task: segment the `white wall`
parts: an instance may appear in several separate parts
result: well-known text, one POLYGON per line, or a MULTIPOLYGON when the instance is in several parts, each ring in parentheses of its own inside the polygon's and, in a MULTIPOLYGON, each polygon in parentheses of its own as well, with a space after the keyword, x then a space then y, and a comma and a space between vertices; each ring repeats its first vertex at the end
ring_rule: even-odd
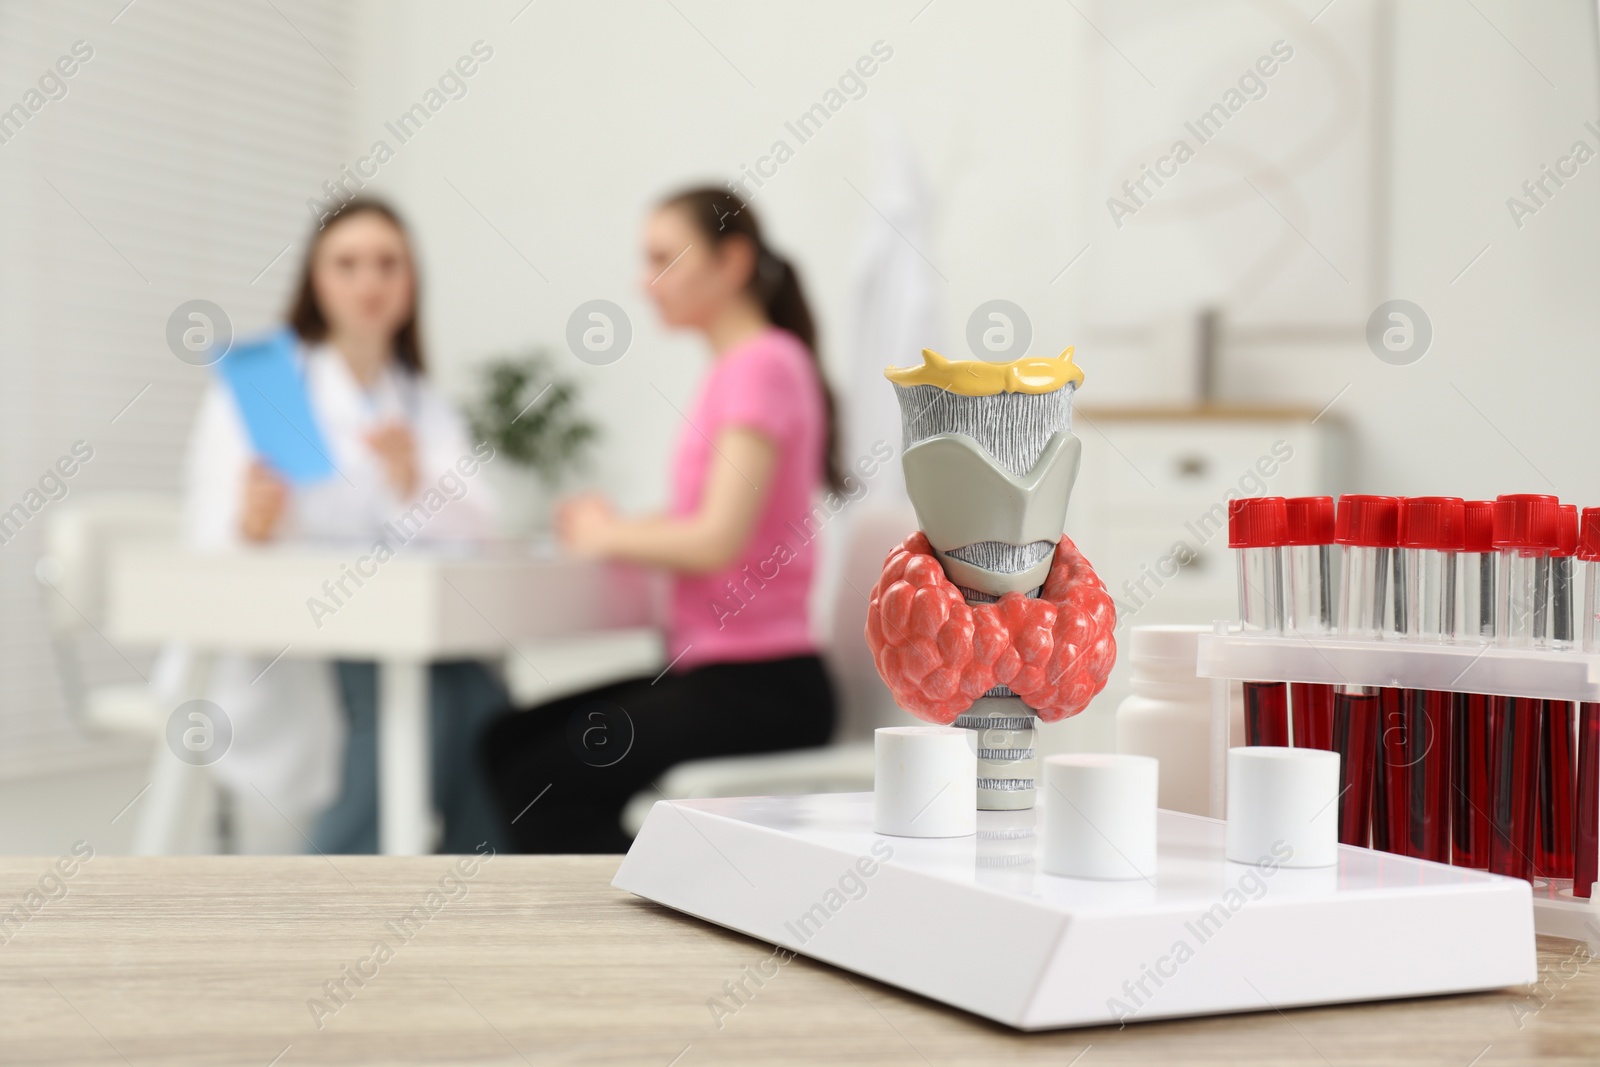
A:
POLYGON ((509 2, 467 10, 412 3, 363 7, 354 156, 479 38, 495 56, 376 179, 413 214, 429 261, 429 324, 444 375, 458 388, 471 361, 533 340, 559 347, 567 313, 585 298, 608 296, 630 310, 636 331, 631 354, 610 368, 565 365, 585 381, 608 433, 595 477, 630 507, 661 502, 666 451, 703 362, 692 341, 660 333, 640 295, 635 234, 650 201, 683 181, 728 175, 754 159, 876 39, 895 55, 759 195, 775 237, 799 256, 821 309, 829 357, 840 382, 855 255, 867 230, 883 224, 850 186, 871 187, 873 121, 884 115, 902 123, 926 168, 936 207, 927 248, 941 321, 935 342, 962 353, 965 316, 988 297, 1012 298, 1032 315, 1037 349, 1074 342, 1089 373, 1085 405, 1161 398, 1149 323, 1219 300, 1233 326, 1219 380, 1227 399, 1323 406, 1350 385, 1329 413, 1354 425, 1359 447, 1345 489, 1478 494, 1540 489, 1600 502, 1600 487, 1574 442, 1598 373, 1582 346, 1593 331, 1597 165, 1585 168, 1541 214, 1514 229, 1503 201, 1543 162, 1554 162, 1600 113, 1593 5, 1420 2, 1392 8, 1365 0, 1292 3, 1078 5, 945 3, 754 5, 725 2, 570 4, 509 2), (1293 42, 1295 57, 1206 152, 1120 233, 1107 217, 1105 198, 1278 38, 1293 42), (1394 295, 1419 302, 1435 323, 1433 350, 1416 366, 1390 367, 1368 353, 1361 329, 1373 305, 1394 295), (1222 191, 1237 199, 1221 211, 1167 210, 1222 191), (1227 184, 1252 174, 1273 207, 1227 184), (1063 278, 1051 281, 1086 244, 1092 248, 1063 278))
MULTIPOLYGON (((1306 347, 1291 358, 1269 343, 1236 353, 1227 381, 1237 395, 1321 405, 1350 385, 1330 413, 1352 424, 1359 451, 1352 475, 1338 490, 1479 496, 1508 492, 1547 492, 1588 505, 1600 504, 1600 478, 1585 448, 1600 371, 1592 353, 1600 316, 1593 294, 1600 281, 1600 252, 1593 238, 1600 226, 1600 165, 1591 162, 1518 230, 1505 201, 1581 138, 1600 151, 1600 137, 1582 126, 1600 117, 1594 5, 1577 1, 1534 5, 1487 1, 1472 5, 1425 0, 1398 6, 1390 48, 1394 54, 1387 283, 1380 297, 1405 297, 1426 309, 1436 332, 1431 351, 1414 366, 1388 366, 1371 357, 1362 340, 1306 347)), ((1340 18, 1340 3, 1322 21, 1340 18)))
MULTIPOLYGON (((1084 41, 1070 7, 1038 3, 989 7, 936 3, 912 21, 921 3, 768 5, 690 2, 673 5, 651 2, 587 5, 540 2, 511 23, 519 2, 474 9, 385 4, 366 7, 361 129, 381 136, 383 122, 424 90, 436 75, 480 37, 496 50, 461 100, 452 102, 382 170, 377 184, 401 201, 416 220, 430 265, 429 328, 450 375, 491 352, 536 340, 560 346, 567 314, 582 300, 609 297, 630 311, 637 334, 626 359, 595 369, 565 358, 603 416, 608 438, 596 478, 630 507, 662 502, 667 451, 704 360, 694 342, 660 332, 639 289, 638 231, 650 203, 684 182, 722 179, 766 152, 787 121, 818 101, 845 69, 881 40, 894 54, 867 82, 865 98, 850 101, 761 191, 757 201, 776 242, 796 255, 821 313, 827 358, 840 382, 854 261, 869 227, 883 225, 850 183, 867 192, 873 183, 872 131, 874 119, 892 115, 905 125, 937 186, 937 226, 926 254, 946 281, 929 272, 945 313, 945 337, 928 340, 953 346, 972 305, 999 294, 1035 306, 1037 334, 1051 343, 1074 336, 1069 308, 1047 284, 1077 249, 1070 219, 1083 175, 1072 165, 1087 71, 1078 56, 1084 41), (504 240, 445 183, 447 178, 503 233, 504 240), (540 280, 506 238, 549 278, 540 280)), ((884 352, 877 363, 914 359, 916 353, 884 352)))

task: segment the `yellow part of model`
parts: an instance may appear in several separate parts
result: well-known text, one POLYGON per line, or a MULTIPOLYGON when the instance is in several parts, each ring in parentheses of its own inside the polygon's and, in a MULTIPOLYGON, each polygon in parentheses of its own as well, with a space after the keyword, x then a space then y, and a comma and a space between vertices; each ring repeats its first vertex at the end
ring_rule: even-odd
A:
POLYGON ((1004 392, 1038 394, 1051 392, 1070 384, 1076 387, 1083 381, 1083 372, 1072 360, 1073 348, 1069 347, 1056 357, 1026 356, 1003 364, 977 360, 950 360, 927 348, 922 351, 923 365, 909 368, 888 367, 884 377, 901 386, 930 385, 963 396, 990 396, 1004 392))

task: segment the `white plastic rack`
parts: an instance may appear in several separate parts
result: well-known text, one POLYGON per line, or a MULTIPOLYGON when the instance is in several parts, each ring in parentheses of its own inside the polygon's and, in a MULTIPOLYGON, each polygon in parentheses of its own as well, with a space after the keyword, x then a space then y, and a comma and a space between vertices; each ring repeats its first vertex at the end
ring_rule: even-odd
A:
MULTIPOLYGON (((1235 632, 1230 624, 1218 621, 1216 633, 1200 636, 1196 672, 1214 681, 1211 743, 1212 814, 1221 815, 1228 737, 1228 682, 1237 680, 1360 685, 1484 694, 1579 702, 1600 702, 1600 655, 1569 651, 1470 644, 1441 644, 1402 640, 1364 640, 1235 632)), ((1573 896, 1570 879, 1540 880, 1533 885, 1534 922, 1537 933, 1586 941, 1592 950, 1600 950, 1600 904, 1573 896)))

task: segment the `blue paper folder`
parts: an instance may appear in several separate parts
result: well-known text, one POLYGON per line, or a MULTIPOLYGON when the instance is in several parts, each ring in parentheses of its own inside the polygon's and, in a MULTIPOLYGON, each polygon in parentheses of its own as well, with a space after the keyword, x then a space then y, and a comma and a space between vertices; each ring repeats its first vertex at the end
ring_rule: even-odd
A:
POLYGON ((335 473, 326 442, 314 418, 304 374, 296 357, 298 338, 287 328, 260 338, 236 343, 217 365, 218 373, 229 386, 257 456, 294 485, 319 481, 335 473))

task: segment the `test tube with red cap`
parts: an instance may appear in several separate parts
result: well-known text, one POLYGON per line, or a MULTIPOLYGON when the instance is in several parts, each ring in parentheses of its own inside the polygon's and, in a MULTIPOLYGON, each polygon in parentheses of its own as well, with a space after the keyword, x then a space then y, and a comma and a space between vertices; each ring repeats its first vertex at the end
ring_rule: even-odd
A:
MULTIPOLYGON (((1371 848, 1405 855, 1408 832, 1409 790, 1406 699, 1407 691, 1392 687, 1385 687, 1378 690, 1379 736, 1373 774, 1371 848)), ((1408 596, 1403 552, 1398 548, 1398 534, 1404 515, 1405 498, 1397 498, 1396 548, 1389 553, 1391 566, 1389 609, 1385 616, 1386 634, 1401 637, 1407 636, 1411 628, 1407 612, 1411 605, 1408 596)))
MULTIPOLYGON (((1457 693, 1453 701, 1451 751, 1453 864, 1485 870, 1489 861, 1491 742, 1491 709, 1499 698, 1481 693, 1457 693)), ((1456 641, 1466 644, 1490 645, 1496 642, 1496 554, 1493 547, 1494 502, 1485 500, 1465 501, 1463 550, 1459 560, 1459 612, 1457 618, 1456 641)))
MULTIPOLYGON (((1244 630, 1276 634, 1284 633, 1285 614, 1283 549, 1287 536, 1287 520, 1284 497, 1234 499, 1229 506, 1229 544, 1237 553, 1240 618, 1244 630)), ((1288 692, 1287 683, 1247 681, 1243 685, 1246 744, 1253 746, 1287 746, 1289 742, 1288 692)))
MULTIPOLYGON (((1391 686, 1378 689, 1379 735, 1373 773, 1371 848, 1405 855, 1408 832, 1409 778, 1407 736, 1406 691, 1391 686)), ((1405 637, 1412 628, 1408 613, 1412 605, 1406 593, 1407 586, 1403 552, 1398 547, 1399 524, 1404 515, 1405 498, 1397 498, 1396 547, 1389 554, 1391 564, 1388 609, 1384 616, 1386 636, 1405 637)))
MULTIPOLYGON (((1404 639, 1439 643, 1455 639, 1457 608, 1457 561, 1464 544, 1465 504, 1459 497, 1412 497, 1401 502, 1398 536, 1404 576, 1403 595, 1405 605, 1400 636, 1404 639)), ((1404 695, 1404 791, 1399 800, 1404 834, 1403 846, 1391 850, 1437 862, 1449 862, 1451 843, 1449 832, 1450 800, 1449 753, 1452 694, 1433 690, 1408 690, 1404 695)))
MULTIPOLYGON (((1549 557, 1557 539, 1559 507, 1556 497, 1533 493, 1498 496, 1495 506, 1494 542, 1499 554, 1497 573, 1497 645, 1521 648, 1548 646, 1549 557)), ((1511 696, 1495 702, 1491 717, 1492 753, 1489 871, 1531 879, 1535 800, 1543 700, 1511 696)))
MULTIPOLYGON (((1332 563, 1336 508, 1332 496, 1290 497, 1285 502, 1287 521, 1288 610, 1290 627, 1300 634, 1318 638, 1332 633, 1337 620, 1332 563)), ((1292 736, 1294 746, 1333 750, 1333 685, 1297 682, 1290 684, 1292 736)))
MULTIPOLYGON (((1575 842, 1573 892, 1576 897, 1590 898, 1596 881, 1600 876, 1600 702, 1585 702, 1580 705, 1577 745, 1578 761, 1574 831, 1575 842)), ((1582 511, 1577 556, 1583 563, 1585 581, 1582 647, 1586 654, 1600 654, 1600 573, 1600 508, 1587 508, 1582 511)))
MULTIPOLYGON (((1343 495, 1337 502, 1335 540, 1342 548, 1339 635, 1352 638, 1375 639, 1383 636, 1391 553, 1397 541, 1398 498, 1366 495, 1343 495)), ((1334 745, 1340 756, 1339 839, 1341 843, 1367 846, 1371 827, 1373 787, 1379 729, 1379 687, 1341 684, 1334 689, 1334 745)))
MULTIPOLYGON (((1573 878, 1574 840, 1572 823, 1574 796, 1573 738, 1575 707, 1571 701, 1544 700, 1540 736, 1533 860, 1534 875, 1546 878, 1573 878)), ((1579 517, 1576 505, 1559 505, 1556 545, 1550 555, 1549 646, 1557 651, 1576 648, 1574 629, 1574 562, 1579 534, 1579 517)))

